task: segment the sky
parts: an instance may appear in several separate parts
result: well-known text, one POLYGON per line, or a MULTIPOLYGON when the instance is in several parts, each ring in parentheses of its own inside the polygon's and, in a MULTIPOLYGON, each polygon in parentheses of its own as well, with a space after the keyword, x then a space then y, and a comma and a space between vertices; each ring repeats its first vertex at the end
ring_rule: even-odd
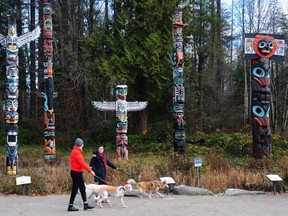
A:
MULTIPOLYGON (((278 2, 282 5, 284 13, 286 10, 286 15, 288 12, 288 0, 278 0, 278 2)), ((223 0, 220 2, 230 4, 231 5, 233 0, 223 0)))

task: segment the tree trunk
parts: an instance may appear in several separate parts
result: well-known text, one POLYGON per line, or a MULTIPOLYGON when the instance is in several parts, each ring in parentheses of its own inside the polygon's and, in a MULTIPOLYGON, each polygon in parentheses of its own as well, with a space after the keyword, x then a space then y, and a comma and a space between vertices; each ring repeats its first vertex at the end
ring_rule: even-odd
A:
MULTIPOLYGON (((25 118, 25 112, 27 109, 26 96, 25 91, 26 93, 26 73, 24 65, 24 55, 23 48, 21 48, 18 53, 19 59, 19 87, 18 85, 19 95, 18 99, 19 107, 18 105, 19 121, 22 122, 25 118)), ((22 34, 22 8, 21 1, 17 1, 16 10, 17 16, 16 20, 17 30, 18 37, 19 36, 22 34)))
POLYGON ((243 0, 242 5, 242 35, 243 41, 242 39, 243 51, 243 59, 244 65, 243 63, 244 77, 244 86, 245 84, 244 91, 244 119, 243 117, 244 123, 244 129, 249 120, 249 104, 248 87, 248 82, 247 71, 245 57, 245 52, 244 54, 245 46, 245 21, 244 17, 245 15, 245 0, 243 0))
POLYGON ((95 0, 90 0, 89 4, 89 8, 88 23, 88 34, 91 35, 93 31, 94 23, 94 8, 95 0))
POLYGON ((285 92, 284 101, 283 113, 282 118, 282 126, 281 130, 284 131, 286 131, 287 127, 288 111, 288 107, 287 103, 288 99, 288 84, 286 84, 285 92))
POLYGON ((147 124, 147 114, 146 110, 142 110, 140 111, 139 112, 139 132, 142 134, 147 134, 148 129, 147 124))
MULTIPOLYGON (((30 68, 30 112, 28 118, 29 118, 31 123, 36 122, 37 120, 37 112, 36 93, 36 64, 35 57, 36 59, 35 50, 35 41, 32 41, 30 44, 30 63, 31 61, 30 68)), ((30 15, 31 21, 30 26, 30 31, 34 30, 35 28, 35 0, 31 0, 30 8, 31 12, 31 17, 30 15)))

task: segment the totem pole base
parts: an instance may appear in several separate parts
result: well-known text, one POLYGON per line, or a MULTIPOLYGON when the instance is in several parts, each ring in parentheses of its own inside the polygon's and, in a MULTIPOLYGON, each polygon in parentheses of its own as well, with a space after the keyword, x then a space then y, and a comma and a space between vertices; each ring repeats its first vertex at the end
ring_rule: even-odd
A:
POLYGON ((126 146, 127 145, 120 145, 122 146, 118 146, 116 147, 117 159, 119 161, 124 160, 128 161, 128 150, 126 146))
POLYGON ((6 169, 7 172, 8 177, 9 176, 13 176, 17 175, 17 167, 15 166, 10 167, 12 166, 7 167, 7 171, 6 169))
POLYGON ((44 155, 44 159, 47 160, 52 160, 56 159, 56 155, 44 155))

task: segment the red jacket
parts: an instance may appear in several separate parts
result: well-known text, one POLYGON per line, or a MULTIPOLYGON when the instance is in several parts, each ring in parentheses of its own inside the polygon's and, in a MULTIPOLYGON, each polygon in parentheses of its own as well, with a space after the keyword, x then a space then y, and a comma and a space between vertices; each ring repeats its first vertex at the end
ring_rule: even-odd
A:
POLYGON ((84 158, 82 153, 82 149, 80 147, 74 146, 70 156, 70 170, 78 172, 83 172, 84 170, 84 169, 89 173, 93 170, 85 163, 84 158))

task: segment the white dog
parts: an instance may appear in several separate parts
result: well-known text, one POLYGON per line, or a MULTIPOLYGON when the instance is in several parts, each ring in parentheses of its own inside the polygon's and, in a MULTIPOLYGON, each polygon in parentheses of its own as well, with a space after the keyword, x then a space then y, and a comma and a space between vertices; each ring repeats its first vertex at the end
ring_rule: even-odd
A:
POLYGON ((109 186, 103 187, 98 190, 98 196, 93 198, 97 201, 97 205, 99 205, 102 209, 102 201, 105 200, 106 200, 108 204, 112 207, 112 205, 110 201, 108 199, 108 195, 110 195, 115 198, 120 198, 122 203, 122 206, 126 208, 127 207, 124 203, 124 199, 123 198, 126 190, 131 192, 133 190, 131 184, 127 184, 123 186, 114 187, 116 186, 109 186))
POLYGON ((86 190, 86 195, 87 199, 92 198, 90 197, 94 194, 96 196, 97 196, 100 188, 107 187, 107 185, 90 184, 89 184, 85 184, 86 190))

